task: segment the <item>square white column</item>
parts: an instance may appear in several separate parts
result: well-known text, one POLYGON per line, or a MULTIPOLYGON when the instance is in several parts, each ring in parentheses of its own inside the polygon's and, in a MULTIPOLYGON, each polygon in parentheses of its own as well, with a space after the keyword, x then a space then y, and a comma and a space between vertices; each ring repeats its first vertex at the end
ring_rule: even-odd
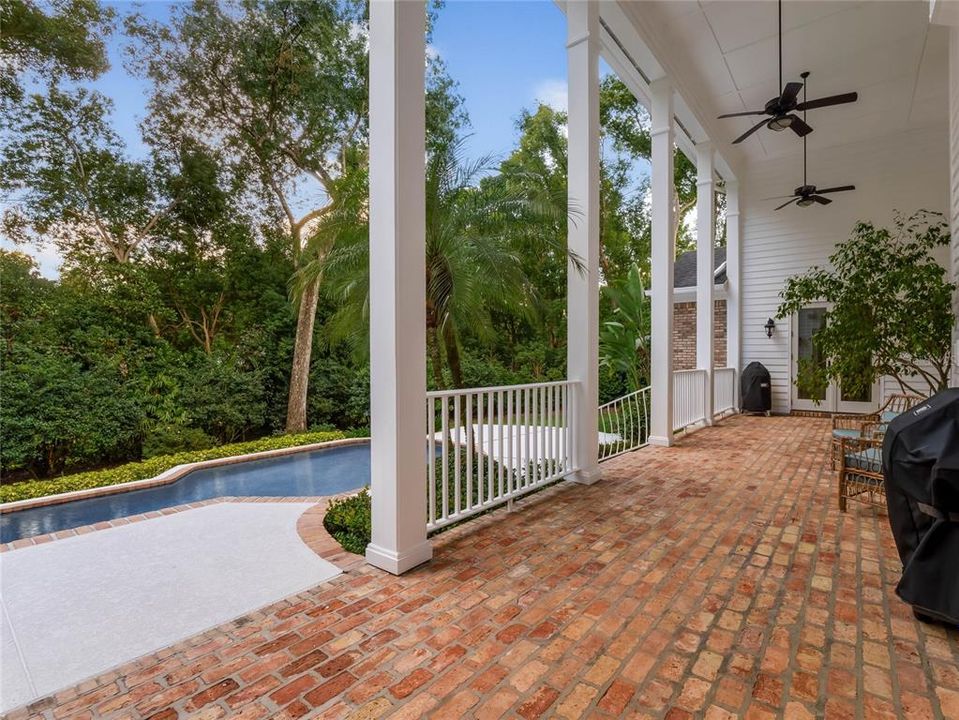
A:
POLYGON ((651 358, 651 422, 649 444, 671 446, 673 439, 673 345, 672 339, 674 266, 675 252, 673 191, 674 185, 674 159, 673 98, 671 84, 666 77, 650 83, 651 105, 651 358))
POLYGON ((711 143, 705 142, 696 145, 697 165, 697 257, 696 348, 697 368, 706 371, 704 395, 704 412, 706 425, 711 425, 713 420, 714 350, 713 328, 714 324, 714 249, 715 242, 714 151, 711 143))
POLYGON ((426 367, 425 306, 425 46, 426 14, 423 0, 379 1, 370 2, 370 297, 372 541, 365 552, 368 563, 397 575, 429 560, 433 554, 426 533, 426 367))
POLYGON ((578 470, 571 478, 586 485, 599 479, 598 452, 598 341, 600 206, 599 26, 599 8, 596 0, 567 3, 568 51, 568 200, 571 212, 568 222, 568 247, 585 265, 585 270, 575 267, 571 260, 568 267, 567 312, 568 332, 567 378, 578 383, 573 411, 572 446, 573 461, 578 470))
POLYGON ((740 375, 742 368, 741 352, 742 302, 741 280, 742 276, 741 267, 742 250, 741 245, 740 189, 738 181, 728 179, 725 184, 726 210, 726 262, 727 294, 726 305, 727 331, 727 366, 736 370, 734 405, 737 410, 740 406, 740 375))

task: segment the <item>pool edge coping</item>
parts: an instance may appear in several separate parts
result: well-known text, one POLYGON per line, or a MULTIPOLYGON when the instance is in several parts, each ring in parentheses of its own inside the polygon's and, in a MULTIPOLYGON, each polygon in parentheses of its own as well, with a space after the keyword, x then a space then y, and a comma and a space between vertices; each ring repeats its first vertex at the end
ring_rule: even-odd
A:
POLYGON ((251 461, 274 458, 299 453, 369 443, 371 438, 347 438, 231 456, 177 465, 151 478, 61 493, 0 504, 0 514, 14 512, 121 493, 172 484, 194 471, 251 461))

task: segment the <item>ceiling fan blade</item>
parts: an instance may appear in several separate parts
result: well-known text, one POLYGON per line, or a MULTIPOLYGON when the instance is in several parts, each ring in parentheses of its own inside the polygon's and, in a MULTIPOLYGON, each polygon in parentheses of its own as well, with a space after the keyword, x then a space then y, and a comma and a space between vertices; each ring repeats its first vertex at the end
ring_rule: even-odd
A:
POLYGON ((817 194, 840 192, 846 191, 855 190, 855 185, 847 185, 845 186, 840 186, 818 190, 817 188, 817 194))
POLYGON ((858 92, 851 92, 817 99, 801 103, 794 108, 800 111, 813 109, 854 102, 858 99, 858 92))
POLYGON ((764 119, 743 134, 735 140, 734 140, 732 144, 739 144, 766 124, 767 120, 764 119))
POLYGON ((778 211, 795 202, 800 198, 798 197, 794 197, 794 198, 783 204, 775 208, 775 211, 778 211))
POLYGON ((800 197, 794 193, 794 194, 782 196, 774 196, 762 198, 762 201, 766 201, 779 199, 794 198, 800 197))
POLYGON ((811 195, 810 198, 817 203, 824 205, 831 204, 832 200, 828 198, 822 197, 818 195, 811 195))
POLYGON ((813 128, 810 126, 803 120, 796 115, 789 115, 792 119, 790 126, 789 126, 797 136, 804 137, 813 131, 813 128))
POLYGON ((746 116, 765 115, 767 111, 763 110, 757 110, 755 111, 750 111, 734 113, 724 114, 717 117, 719 119, 738 117, 746 116))
POLYGON ((780 104, 784 109, 796 101, 799 93, 803 86, 803 83, 799 82, 790 82, 783 88, 780 100, 780 104))

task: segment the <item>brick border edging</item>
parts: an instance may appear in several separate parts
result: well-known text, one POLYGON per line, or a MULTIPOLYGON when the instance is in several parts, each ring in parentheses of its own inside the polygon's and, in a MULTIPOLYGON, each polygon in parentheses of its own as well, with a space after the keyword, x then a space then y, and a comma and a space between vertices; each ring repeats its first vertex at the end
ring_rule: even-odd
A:
POLYGON ((171 484, 195 471, 216 467, 295 454, 305 452, 369 443, 370 438, 346 438, 335 440, 232 456, 177 465, 151 478, 80 490, 0 504, 0 514, 59 504, 83 499, 87 499, 171 484))
POLYGON ((309 505, 297 519, 296 530, 301 541, 318 556, 330 562, 343 572, 350 570, 363 562, 364 558, 345 551, 326 530, 322 522, 326 512, 326 503, 335 498, 348 497, 360 490, 325 496, 297 496, 275 497, 250 496, 244 497, 225 496, 171 507, 116 519, 16 540, 8 543, 0 544, 0 554, 11 551, 130 524, 220 503, 298 503, 309 505))

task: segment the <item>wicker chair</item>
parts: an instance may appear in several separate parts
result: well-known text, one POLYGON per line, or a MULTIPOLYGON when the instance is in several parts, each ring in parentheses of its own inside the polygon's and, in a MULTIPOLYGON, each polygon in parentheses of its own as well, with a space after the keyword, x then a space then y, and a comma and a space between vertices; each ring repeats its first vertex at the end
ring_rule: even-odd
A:
POLYGON ((864 430, 864 426, 872 426, 870 432, 874 432, 876 428, 882 428, 897 415, 910 409, 925 399, 919 396, 900 394, 895 394, 890 396, 884 405, 874 413, 864 414, 844 414, 834 415, 832 419, 832 446, 831 463, 834 470, 838 467, 842 456, 841 444, 844 439, 855 440, 869 437, 864 430))
POLYGON ((882 467, 882 449, 884 426, 865 427, 861 438, 841 438, 840 445, 838 487, 839 510, 846 513, 848 500, 855 500, 871 506, 885 507, 885 494, 882 467))

